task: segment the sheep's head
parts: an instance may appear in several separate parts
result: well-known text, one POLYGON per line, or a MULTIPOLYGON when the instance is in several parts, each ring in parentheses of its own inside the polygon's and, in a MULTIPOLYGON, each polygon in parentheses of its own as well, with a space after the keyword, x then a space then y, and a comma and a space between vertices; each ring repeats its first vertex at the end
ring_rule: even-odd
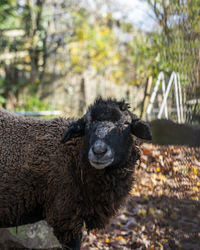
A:
POLYGON ((85 146, 88 159, 91 165, 97 169, 104 169, 105 167, 117 165, 125 159, 130 147, 132 142, 131 138, 131 134, 132 134, 139 138, 147 140, 151 140, 152 136, 150 128, 148 124, 142 121, 129 111, 129 105, 124 102, 125 101, 119 102, 111 99, 105 100, 100 98, 91 106, 90 106, 86 114, 80 119, 72 124, 65 132, 63 137, 61 141, 63 143, 72 138, 76 137, 85 136, 85 146))

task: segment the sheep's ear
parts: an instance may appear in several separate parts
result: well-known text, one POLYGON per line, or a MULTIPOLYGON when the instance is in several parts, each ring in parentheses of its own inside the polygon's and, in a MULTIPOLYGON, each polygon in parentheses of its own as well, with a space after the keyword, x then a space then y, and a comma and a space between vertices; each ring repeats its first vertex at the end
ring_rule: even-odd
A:
POLYGON ((151 140, 152 138, 152 134, 150 126, 145 122, 139 119, 134 119, 136 120, 132 120, 131 127, 132 135, 133 133, 136 137, 147 140, 151 140))
POLYGON ((77 121, 72 123, 67 129, 64 133, 64 134, 61 140, 61 143, 64 143, 72 138, 74 138, 84 136, 85 126, 86 123, 84 119, 82 118, 78 120, 77 121))

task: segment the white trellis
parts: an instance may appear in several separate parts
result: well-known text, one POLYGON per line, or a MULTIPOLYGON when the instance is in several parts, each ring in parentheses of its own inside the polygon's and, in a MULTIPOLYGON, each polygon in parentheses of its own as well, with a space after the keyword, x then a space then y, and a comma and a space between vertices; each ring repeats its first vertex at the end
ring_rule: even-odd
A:
POLYGON ((167 99, 171 88, 173 83, 174 83, 175 96, 176 100, 176 107, 177 111, 178 123, 184 123, 183 111, 182 98, 182 94, 180 80, 180 74, 175 72, 172 72, 166 89, 164 74, 163 72, 160 72, 158 76, 158 78, 155 84, 152 94, 151 93, 150 101, 147 108, 146 115, 147 119, 150 114, 152 110, 153 104, 155 100, 157 93, 158 90, 160 86, 160 82, 162 85, 162 89, 163 97, 162 101, 157 117, 158 119, 162 119, 161 118, 164 110, 165 118, 168 119, 167 99))

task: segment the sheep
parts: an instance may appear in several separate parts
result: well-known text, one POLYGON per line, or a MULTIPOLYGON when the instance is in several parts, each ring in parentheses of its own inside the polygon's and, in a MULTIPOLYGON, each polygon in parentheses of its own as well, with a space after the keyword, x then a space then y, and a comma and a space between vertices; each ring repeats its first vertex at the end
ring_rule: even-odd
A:
POLYGON ((150 141, 152 136, 149 125, 139 119, 129 111, 129 105, 122 101, 98 98, 82 118, 77 120, 60 118, 45 120, 34 118, 27 118, 10 113, 0 108, 0 218, 0 227, 12 227, 44 220, 51 226, 63 249, 80 249, 81 245, 82 229, 85 224, 87 231, 94 229, 100 229, 105 227, 109 220, 125 202, 132 187, 134 166, 139 157, 139 150, 136 144, 136 137, 150 141))

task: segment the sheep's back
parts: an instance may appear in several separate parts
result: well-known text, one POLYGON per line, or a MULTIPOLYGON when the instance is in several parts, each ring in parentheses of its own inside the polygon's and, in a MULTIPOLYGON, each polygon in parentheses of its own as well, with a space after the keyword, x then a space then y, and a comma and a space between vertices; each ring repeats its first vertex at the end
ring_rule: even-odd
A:
MULTIPOLYGON (((4 167, 15 168, 19 169, 19 168, 27 165, 33 157, 36 150, 38 154, 40 149, 44 159, 44 151, 48 151, 50 153, 55 151, 60 144, 60 140, 66 128, 73 121, 70 119, 65 119, 59 118, 48 120, 39 119, 35 118, 27 118, 16 115, 6 111, 2 109, 0 109, 0 168, 4 167)), ((36 156, 39 157, 39 155, 36 156)))

